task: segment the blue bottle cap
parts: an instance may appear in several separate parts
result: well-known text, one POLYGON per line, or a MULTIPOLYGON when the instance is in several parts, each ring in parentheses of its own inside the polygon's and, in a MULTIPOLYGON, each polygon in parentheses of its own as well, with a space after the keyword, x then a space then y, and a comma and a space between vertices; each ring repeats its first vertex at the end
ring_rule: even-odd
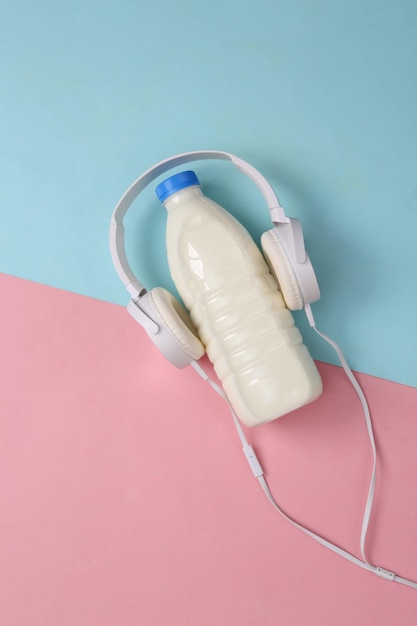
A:
POLYGON ((157 186, 155 190, 157 197, 162 204, 168 197, 182 189, 192 186, 200 185, 199 181, 194 171, 183 171, 168 178, 159 184, 157 186))

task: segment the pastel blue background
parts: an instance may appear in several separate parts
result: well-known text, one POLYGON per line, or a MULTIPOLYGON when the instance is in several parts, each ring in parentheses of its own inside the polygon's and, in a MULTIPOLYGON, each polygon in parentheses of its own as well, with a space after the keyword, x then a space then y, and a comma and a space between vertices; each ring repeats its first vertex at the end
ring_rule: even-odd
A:
MULTIPOLYGON (((221 149, 236 153, 262 171, 275 188, 288 214, 301 217, 309 251, 319 278, 323 298, 314 308, 318 326, 341 343, 354 369, 410 385, 417 385, 416 351, 417 183, 417 130, 416 115, 417 3, 413 0, 287 0, 142 1, 76 0, 70 3, 15 1, 2 4, 0 48, 0 208, 1 212, 0 271, 124 305, 128 299, 113 270, 108 251, 108 224, 113 207, 127 186, 154 162, 184 150, 221 149)), ((148 286, 160 284, 171 287, 164 252, 164 212, 150 190, 128 218, 131 263, 148 286)), ((196 166, 207 192, 241 219, 257 239, 270 223, 260 193, 228 164, 203 164, 196 166)), ((307 329, 302 314, 296 316, 315 358, 333 362, 333 356, 307 329)))

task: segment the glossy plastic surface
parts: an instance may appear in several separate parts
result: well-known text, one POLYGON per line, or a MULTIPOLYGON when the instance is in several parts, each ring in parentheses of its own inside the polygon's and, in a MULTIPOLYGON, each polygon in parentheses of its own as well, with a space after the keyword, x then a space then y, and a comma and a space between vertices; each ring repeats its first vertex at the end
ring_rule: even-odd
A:
POLYGON ((171 196, 165 203, 168 212, 167 227, 167 247, 169 267, 172 277, 205 346, 207 354, 239 419, 249 427, 273 420, 317 398, 322 390, 321 379, 291 315, 261 254, 246 229, 221 207, 206 197, 198 187, 189 187, 171 196))

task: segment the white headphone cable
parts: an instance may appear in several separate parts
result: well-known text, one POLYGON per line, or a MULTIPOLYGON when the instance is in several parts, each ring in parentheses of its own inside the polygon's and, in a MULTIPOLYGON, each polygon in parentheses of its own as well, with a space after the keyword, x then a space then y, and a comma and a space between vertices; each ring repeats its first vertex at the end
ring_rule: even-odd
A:
POLYGON ((365 541, 371 513, 375 488, 376 472, 376 448, 369 409, 365 396, 359 384, 356 380, 340 348, 333 340, 322 333, 316 328, 310 305, 306 305, 305 309, 308 320, 313 329, 327 342, 331 345, 336 352, 343 368, 351 383, 359 397, 364 413, 373 456, 373 466, 367 500, 363 519, 360 543, 361 552, 363 560, 353 555, 344 549, 336 545, 304 526, 297 522, 286 514, 277 503, 264 477, 264 472, 253 448, 248 442, 242 427, 226 395, 221 387, 209 377, 203 368, 195 360, 191 364, 196 371, 227 403, 231 411, 235 426, 243 448, 244 455, 267 498, 275 509, 288 521, 297 528, 325 547, 354 564, 375 574, 389 581, 394 581, 416 589, 417 583, 397 575, 393 572, 381 567, 372 565, 365 555, 365 541))
POLYGON ((365 396, 350 367, 347 362, 339 345, 326 335, 317 329, 310 304, 305 304, 305 312, 310 325, 316 333, 334 349, 337 355, 345 373, 358 396, 362 407, 367 429, 372 452, 373 463, 367 499, 363 518, 360 541, 360 547, 362 558, 368 565, 372 565, 366 557, 365 548, 366 537, 370 519, 375 491, 376 475, 377 453, 370 412, 368 404, 365 396))

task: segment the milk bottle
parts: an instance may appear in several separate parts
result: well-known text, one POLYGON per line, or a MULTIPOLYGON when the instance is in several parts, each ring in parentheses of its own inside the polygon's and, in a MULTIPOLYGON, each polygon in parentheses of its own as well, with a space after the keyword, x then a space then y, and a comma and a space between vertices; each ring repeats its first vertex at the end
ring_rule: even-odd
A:
POLYGON ((167 209, 166 244, 170 273, 198 332, 225 392, 238 418, 247 426, 253 426, 273 420, 317 398, 322 392, 321 378, 278 288, 260 251, 245 228, 229 213, 203 194, 195 172, 182 172, 167 179, 156 188, 157 196, 167 209))

